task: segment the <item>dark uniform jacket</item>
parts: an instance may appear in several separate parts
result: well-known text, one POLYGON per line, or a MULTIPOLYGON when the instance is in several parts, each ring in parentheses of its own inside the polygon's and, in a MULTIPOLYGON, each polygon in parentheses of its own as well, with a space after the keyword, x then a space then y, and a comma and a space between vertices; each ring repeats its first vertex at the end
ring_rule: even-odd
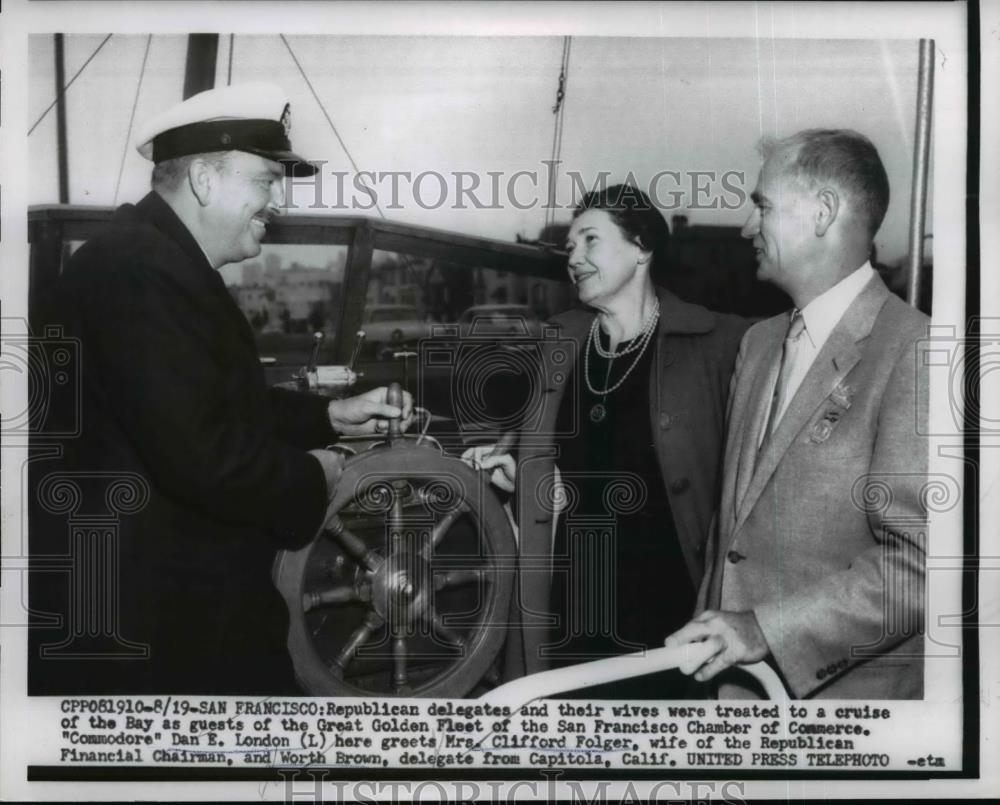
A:
MULTIPOLYGON (((82 394, 78 404, 81 436, 66 441, 64 462, 40 481, 41 508, 51 515, 52 481, 60 472, 83 496, 73 511, 40 520, 32 551, 49 555, 72 550, 67 536, 87 513, 114 511, 117 565, 98 586, 106 590, 107 613, 96 619, 117 631, 118 659, 101 659, 107 645, 93 658, 78 657, 81 651, 52 650, 52 633, 36 629, 32 677, 34 692, 279 693, 296 691, 286 648, 287 610, 269 577, 276 549, 301 547, 318 532, 328 499, 321 465, 304 451, 335 439, 327 417, 327 399, 267 388, 250 327, 192 235, 159 194, 151 193, 138 204, 119 207, 106 231, 77 250, 60 280, 52 320, 78 341, 82 394), (125 497, 108 493, 118 478, 125 497), (148 647, 148 658, 136 658, 135 646, 148 647), (47 642, 47 660, 38 657, 47 642)), ((78 648, 87 646, 85 636, 71 634, 82 622, 95 623, 93 615, 80 616, 80 595, 92 597, 94 585, 76 578, 66 612, 59 612, 78 648)), ((66 580, 39 580, 39 590, 65 588, 66 580)))
MULTIPOLYGON (((740 339, 750 322, 736 316, 714 313, 659 289, 660 319, 651 349, 655 350, 651 367, 649 413, 657 455, 685 563, 694 588, 698 589, 704 570, 705 548, 712 518, 718 504, 727 396, 740 339)), ((509 635, 504 674, 507 679, 544 670, 549 667, 539 651, 551 632, 546 628, 551 585, 553 529, 553 471, 556 464, 554 427, 570 373, 565 368, 566 338, 576 344, 577 366, 581 365, 594 312, 580 308, 561 314, 552 321, 560 336, 543 346, 541 411, 533 419, 537 426, 521 433, 518 448, 518 493, 515 507, 519 529, 520 575, 512 619, 521 623, 509 635)), ((647 583, 658 584, 652 573, 647 583)))

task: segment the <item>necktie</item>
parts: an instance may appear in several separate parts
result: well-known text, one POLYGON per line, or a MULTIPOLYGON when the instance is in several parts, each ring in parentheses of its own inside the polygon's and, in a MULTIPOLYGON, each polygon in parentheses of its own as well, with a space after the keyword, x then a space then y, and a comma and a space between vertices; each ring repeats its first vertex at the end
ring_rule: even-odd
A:
POLYGON ((779 372, 772 396, 765 434, 761 444, 761 450, 776 427, 779 414, 784 408, 790 376, 794 365, 794 360, 799 341, 805 329, 805 323, 801 313, 796 309, 792 313, 787 334, 783 343, 782 354, 779 372))

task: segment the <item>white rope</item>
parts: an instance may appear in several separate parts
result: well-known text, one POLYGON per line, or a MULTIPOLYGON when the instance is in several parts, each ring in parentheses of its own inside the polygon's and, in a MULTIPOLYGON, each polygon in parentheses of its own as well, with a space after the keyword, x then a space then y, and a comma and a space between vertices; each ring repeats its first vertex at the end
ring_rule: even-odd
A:
MULTIPOLYGON (((602 659, 529 675, 500 686, 483 695, 478 701, 498 706, 508 706, 513 714, 534 700, 569 691, 584 689, 637 676, 678 668, 689 658, 706 660, 717 652, 717 647, 709 641, 667 647, 602 659)), ((777 674, 764 661, 738 667, 754 676, 761 684, 770 699, 777 701, 787 700, 787 694, 777 674)))

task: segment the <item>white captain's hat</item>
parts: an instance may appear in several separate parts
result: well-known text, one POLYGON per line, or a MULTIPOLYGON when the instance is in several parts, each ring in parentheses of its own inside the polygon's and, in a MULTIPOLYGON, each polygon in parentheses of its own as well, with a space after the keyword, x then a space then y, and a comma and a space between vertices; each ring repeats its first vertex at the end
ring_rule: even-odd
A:
POLYGON ((287 96, 276 85, 264 82, 235 85, 204 91, 168 109, 147 122, 139 131, 136 140, 138 153, 156 163, 186 155, 234 150, 245 151, 284 164, 286 175, 307 176, 315 174, 318 168, 293 152, 290 144, 291 114, 287 96))

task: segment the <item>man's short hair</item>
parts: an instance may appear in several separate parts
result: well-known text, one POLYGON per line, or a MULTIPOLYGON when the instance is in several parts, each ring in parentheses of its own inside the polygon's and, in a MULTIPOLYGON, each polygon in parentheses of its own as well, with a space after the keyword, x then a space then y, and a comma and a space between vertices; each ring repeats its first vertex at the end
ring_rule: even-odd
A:
POLYGON ((765 159, 777 152, 787 152, 790 157, 790 168, 799 180, 813 184, 831 182, 845 190, 867 218, 869 233, 872 238, 882 223, 889 203, 890 191, 887 174, 876 148, 866 136, 849 129, 808 129, 782 139, 766 141, 762 149, 765 159))
POLYGON ((214 165, 217 169, 222 170, 231 152, 214 152, 212 153, 186 155, 156 163, 153 168, 151 178, 151 185, 154 190, 177 191, 187 179, 188 171, 192 162, 198 159, 207 161, 214 165))

